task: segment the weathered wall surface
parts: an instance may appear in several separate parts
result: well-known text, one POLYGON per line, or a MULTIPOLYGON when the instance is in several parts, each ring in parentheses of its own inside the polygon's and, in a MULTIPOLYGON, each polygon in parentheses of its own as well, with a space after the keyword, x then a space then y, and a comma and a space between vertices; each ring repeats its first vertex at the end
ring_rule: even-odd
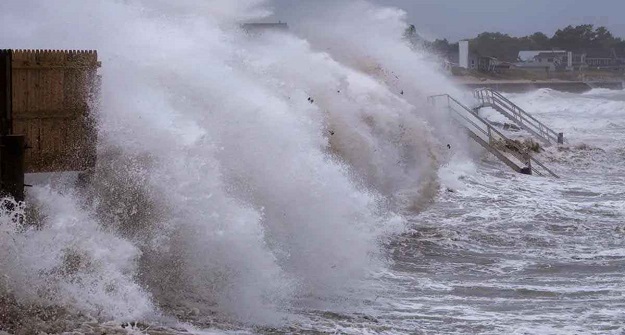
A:
POLYGON ((11 127, 10 132, 14 134, 24 134, 30 148, 26 152, 25 163, 27 172, 80 171, 87 169, 95 164, 96 146, 96 134, 94 122, 90 115, 92 99, 96 93, 98 60, 96 51, 15 50, 12 54, 12 111, 9 123, 11 127))

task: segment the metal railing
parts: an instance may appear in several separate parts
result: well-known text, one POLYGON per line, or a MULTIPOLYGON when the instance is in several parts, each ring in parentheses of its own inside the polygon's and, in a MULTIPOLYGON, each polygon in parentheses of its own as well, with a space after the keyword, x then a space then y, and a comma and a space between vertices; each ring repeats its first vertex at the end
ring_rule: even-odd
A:
POLYGON ((507 165, 518 172, 522 172, 520 167, 508 159, 495 145, 498 142, 512 149, 505 151, 510 154, 534 173, 540 176, 549 175, 558 178, 558 176, 530 154, 527 150, 519 146, 516 142, 509 139, 495 128, 487 121, 479 116, 469 108, 454 98, 447 94, 441 94, 428 97, 428 102, 434 106, 438 106, 437 101, 443 100, 450 112, 460 120, 471 136, 482 145, 486 146, 488 150, 494 154, 507 165), (487 137, 483 139, 479 134, 487 137))
POLYGON ((474 97, 481 103, 480 107, 492 107, 516 123, 520 127, 533 134, 547 144, 555 143, 562 144, 564 143, 563 133, 558 133, 551 129, 498 92, 489 88, 483 88, 474 91, 474 97))

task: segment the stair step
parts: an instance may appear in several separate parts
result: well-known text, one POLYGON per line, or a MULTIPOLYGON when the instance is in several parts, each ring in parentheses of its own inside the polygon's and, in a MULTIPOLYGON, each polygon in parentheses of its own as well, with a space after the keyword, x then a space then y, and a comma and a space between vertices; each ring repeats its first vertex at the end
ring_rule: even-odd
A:
POLYGON ((477 112, 464 105, 454 98, 447 94, 428 96, 428 100, 432 105, 437 106, 437 102, 443 100, 443 106, 449 110, 457 121, 461 123, 468 133, 471 138, 490 152, 496 157, 513 170, 520 173, 529 174, 533 173, 540 176, 549 175, 559 178, 555 173, 546 167, 529 153, 524 150, 496 129, 487 121, 479 116, 477 112), (514 150, 501 151, 495 143, 504 143, 506 147, 510 147, 514 150))
POLYGON ((478 100, 480 108, 485 107, 491 107, 515 123, 521 128, 529 132, 535 137, 539 139, 548 145, 555 143, 564 144, 564 138, 563 133, 558 133, 548 127, 500 93, 490 88, 484 88, 474 91, 474 97, 478 100))

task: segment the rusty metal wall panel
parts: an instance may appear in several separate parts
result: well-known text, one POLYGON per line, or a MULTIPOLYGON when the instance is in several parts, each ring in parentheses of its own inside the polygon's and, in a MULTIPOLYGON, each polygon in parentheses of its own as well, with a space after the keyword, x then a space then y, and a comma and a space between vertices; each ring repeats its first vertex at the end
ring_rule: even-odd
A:
POLYGON ((82 171, 95 166, 96 144, 96 132, 90 112, 91 100, 99 65, 96 51, 18 50, 14 50, 12 59, 13 87, 12 99, 13 105, 12 125, 14 134, 24 134, 30 147, 26 154, 26 172, 82 171))

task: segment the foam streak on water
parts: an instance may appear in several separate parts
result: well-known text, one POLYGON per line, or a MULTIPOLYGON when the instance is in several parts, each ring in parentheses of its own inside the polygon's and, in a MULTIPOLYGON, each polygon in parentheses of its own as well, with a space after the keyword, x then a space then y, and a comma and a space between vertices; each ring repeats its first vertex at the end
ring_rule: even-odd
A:
POLYGON ((625 207, 623 184, 625 180, 624 151, 625 147, 623 91, 593 91, 583 95, 566 94, 548 90, 541 90, 532 93, 509 95, 512 100, 558 131, 563 131, 568 142, 564 146, 548 148, 537 156, 555 170, 563 179, 551 179, 522 176, 505 171, 500 163, 488 158, 477 171, 464 168, 442 170, 455 193, 447 192, 427 211, 415 217, 417 222, 415 231, 398 242, 398 272, 387 278, 398 286, 387 308, 403 322, 417 318, 420 329, 446 333, 585 334, 622 334, 625 299, 623 272, 625 265, 623 243, 625 207), (455 180, 448 175, 463 178, 455 180))

